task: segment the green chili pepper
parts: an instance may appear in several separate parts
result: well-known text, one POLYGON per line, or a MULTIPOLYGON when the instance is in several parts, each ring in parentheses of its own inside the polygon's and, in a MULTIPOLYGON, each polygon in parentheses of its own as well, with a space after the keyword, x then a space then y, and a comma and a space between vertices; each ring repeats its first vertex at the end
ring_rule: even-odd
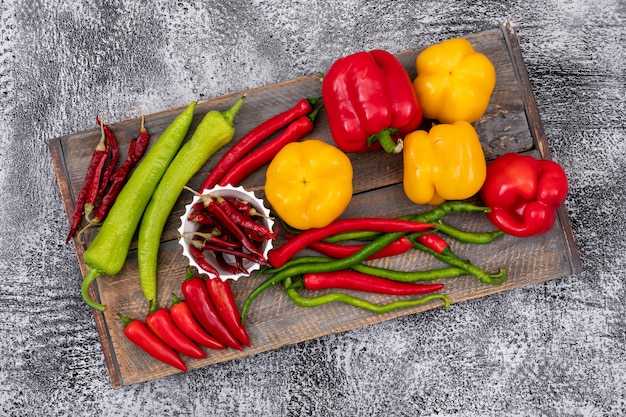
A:
POLYGON ((287 278, 283 284, 290 299, 299 306, 304 307, 315 307, 334 302, 342 302, 377 314, 381 314, 389 312, 399 308, 411 307, 421 305, 436 299, 443 300, 446 309, 450 309, 450 301, 444 294, 432 294, 419 299, 404 300, 400 300, 381 305, 375 304, 363 299, 352 296, 344 293, 334 292, 323 295, 310 298, 301 296, 292 285, 291 279, 287 278))
POLYGON ((223 112, 214 110, 208 112, 197 127, 189 141, 185 143, 167 169, 152 196, 143 216, 139 229, 137 255, 141 288, 145 297, 150 303, 156 299, 157 291, 157 260, 161 237, 165 224, 180 194, 187 183, 216 151, 231 141, 234 136, 234 119, 246 97, 242 97, 235 102, 231 108, 223 112))
POLYGON ((443 253, 439 253, 418 242, 414 242, 414 247, 430 254, 452 266, 462 269, 468 274, 475 276, 481 282, 492 285, 501 285, 505 281, 507 276, 505 268, 501 268, 497 273, 491 274, 467 261, 465 261, 456 256, 449 248, 444 249, 443 253))
POLYGON ((116 275, 122 268, 127 257, 129 247, 142 215, 154 191, 170 163, 178 151, 186 135, 192 120, 196 104, 195 100, 182 112, 175 119, 160 136, 139 164, 120 193, 92 243, 84 253, 83 258, 89 268, 89 272, 83 281, 81 288, 82 297, 87 304, 96 310, 104 311, 105 306, 92 300, 88 293, 89 286, 100 275, 116 275))
POLYGON ((445 234, 459 241, 467 243, 478 244, 486 244, 490 243, 498 237, 503 235, 505 233, 499 230, 488 232, 471 232, 459 229, 446 223, 441 220, 439 220, 436 224, 435 230, 445 234))

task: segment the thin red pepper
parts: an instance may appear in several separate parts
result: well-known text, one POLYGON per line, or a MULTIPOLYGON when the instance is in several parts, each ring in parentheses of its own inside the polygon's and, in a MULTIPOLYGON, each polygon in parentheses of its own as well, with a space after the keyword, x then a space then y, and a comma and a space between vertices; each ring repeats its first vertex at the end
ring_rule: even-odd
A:
POLYGON ((356 218, 337 220, 322 228, 310 229, 298 235, 280 247, 270 250, 268 257, 271 264, 276 268, 281 266, 295 255, 313 242, 318 241, 335 234, 358 230, 364 230, 388 233, 401 232, 418 232, 426 230, 434 226, 433 224, 417 222, 408 220, 391 219, 381 218, 356 218))
POLYGON ((233 256, 251 260, 262 265, 271 266, 268 261, 263 258, 260 258, 254 254, 249 253, 239 250, 234 249, 216 244, 212 244, 208 242, 201 246, 201 250, 205 250, 212 251, 216 253, 220 253, 233 255, 233 256))
POLYGON ((116 170, 112 174, 110 178, 110 186, 95 209, 90 224, 99 224, 104 220, 124 185, 132 168, 136 165, 146 151, 149 141, 150 136, 144 126, 144 119, 142 115, 141 127, 140 131, 136 138, 133 138, 130 142, 127 156, 123 164, 116 170))
POLYGON ((152 332, 144 322, 140 320, 127 317, 120 314, 119 315, 124 324, 124 334, 128 339, 154 358, 160 361, 168 364, 186 372, 187 368, 184 362, 178 354, 162 340, 152 332))
POLYGON ((96 159, 94 162, 94 170, 87 193, 84 206, 84 213, 85 217, 89 222, 89 218, 95 206, 102 178, 102 174, 106 164, 108 153, 110 149, 107 141, 103 123, 101 123, 101 132, 102 132, 100 141, 96 148, 94 155, 96 159))
POLYGON ((322 106, 320 106, 306 116, 302 116, 294 121, 279 135, 268 143, 242 159, 233 167, 229 170, 219 182, 219 185, 224 186, 228 184, 236 186, 244 179, 253 172, 271 161, 274 156, 286 145, 289 143, 297 141, 313 131, 315 118, 322 106))
POLYGON ((223 210, 225 214, 229 216, 232 221, 237 225, 249 232, 249 236, 255 240, 275 239, 275 235, 268 228, 254 220, 249 216, 239 211, 227 200, 218 196, 215 200, 223 210), (255 235, 261 239, 254 239, 255 235))
POLYGON ((151 308, 150 312, 146 318, 146 323, 149 329, 161 339, 169 346, 180 353, 195 359, 201 359, 206 357, 206 353, 179 329, 174 322, 167 309, 163 308, 157 308, 155 303, 151 308))
POLYGON ((225 213, 220 204, 210 198, 205 200, 205 206, 210 213, 215 216, 220 223, 236 238, 241 242, 243 247, 251 253, 257 256, 261 260, 265 258, 261 251, 239 227, 231 218, 227 213, 225 213))
POLYGON ((428 293, 441 290, 444 286, 443 284, 419 284, 395 281, 350 270, 341 270, 339 271, 312 273, 304 273, 303 278, 304 288, 311 290, 318 290, 335 288, 360 291, 372 293, 395 295, 411 295, 428 293))
POLYGON ((201 191, 213 188, 231 168, 255 147, 280 129, 299 117, 307 114, 311 112, 313 104, 319 100, 318 97, 313 99, 303 99, 297 102, 292 108, 274 116, 259 125, 244 136, 220 159, 200 188, 201 191))
POLYGON ((220 317, 209 296, 207 288, 204 281, 201 277, 192 275, 190 269, 187 267, 187 275, 185 280, 182 285, 182 291, 195 317, 208 332, 219 341, 225 345, 238 350, 243 349, 238 341, 230 332, 220 317))
MULTIPOLYGON (((345 245, 332 243, 321 241, 316 241, 311 243, 308 247, 324 255, 338 259, 352 255, 365 246, 365 244, 345 245)), ((405 253, 413 248, 413 244, 405 235, 393 242, 374 254, 365 259, 369 260, 383 258, 397 255, 405 253)))
POLYGON ((204 330, 195 318, 188 304, 185 300, 181 300, 178 296, 172 293, 172 301, 169 312, 172 319, 178 328, 189 338, 202 346, 212 349, 221 350, 225 349, 227 347, 215 339, 204 330))
POLYGON ((70 229, 66 238, 66 245, 69 241, 75 234, 80 226, 80 225, 90 189, 98 166, 102 158, 106 156, 105 149, 105 140, 103 134, 92 155, 90 162, 88 166, 84 181, 75 203, 74 211, 72 215, 70 229))
POLYGON ((102 197, 110 181, 111 175, 117 163, 119 155, 119 146, 116 138, 110 127, 100 120, 96 114, 96 122, 104 131, 107 146, 110 152, 111 156, 107 166, 103 173, 97 194, 98 197, 102 197))
POLYGON ((443 254, 447 249, 449 252, 449 244, 440 236, 433 233, 428 234, 420 235, 416 237, 416 241, 431 249, 440 254, 443 254))
POLYGON ((206 280, 206 285, 210 296, 220 316, 228 328, 238 341, 249 347, 251 346, 248 334, 241 321, 241 319, 232 291, 229 281, 223 281, 219 278, 214 278, 206 280))
POLYGON ((189 248, 191 254, 195 261, 203 270, 216 276, 220 275, 216 268, 206 260, 206 258, 202 250, 198 248, 194 245, 190 245, 189 248))

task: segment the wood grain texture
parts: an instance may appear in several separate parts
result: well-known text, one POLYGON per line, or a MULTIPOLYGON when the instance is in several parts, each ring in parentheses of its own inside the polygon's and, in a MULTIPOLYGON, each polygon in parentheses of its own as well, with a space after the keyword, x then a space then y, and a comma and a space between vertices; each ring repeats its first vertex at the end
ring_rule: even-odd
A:
MULTIPOLYGON (((491 159, 506 152, 534 152, 538 157, 549 158, 542 129, 514 31, 508 25, 501 29, 467 36, 478 51, 486 54, 495 65, 497 74, 496 88, 486 114, 475 125, 487 157, 491 159)), ((475 278, 466 276, 445 281, 445 294, 456 303, 581 272, 582 267, 567 215, 564 211, 554 228, 545 235, 530 239, 504 237, 489 245, 452 244, 456 253, 488 271, 496 271, 501 267, 507 267, 509 277, 504 285, 494 286, 479 283, 475 278)), ((252 355, 307 340, 441 307, 441 302, 376 315, 341 304, 332 304, 322 308, 306 309, 295 307, 281 291, 270 289, 255 301, 246 319, 253 347, 242 351, 210 351, 206 359, 186 361, 191 369, 252 355)), ((135 250, 131 250, 123 270, 115 277, 100 277, 92 289, 92 295, 108 306, 106 312, 94 314, 112 384, 117 388, 173 374, 176 370, 149 358, 124 338, 118 313, 140 318, 145 316, 148 308, 139 289, 135 250)), ((355 169, 354 196, 343 217, 375 216, 391 217, 427 210, 410 203, 402 189, 402 161, 400 156, 375 152, 349 155, 355 169)), ((320 80, 315 77, 302 77, 286 83, 236 93, 199 103, 191 129, 195 128, 204 114, 211 109, 225 109, 241 94, 246 94, 246 101, 236 118, 236 140, 263 120, 289 107, 301 98, 320 96, 320 80)), ((93 148, 99 137, 99 131, 94 129, 52 140, 49 145, 65 207, 69 217, 93 148)), ((176 240, 176 231, 183 208, 191 199, 191 193, 183 192, 166 225, 159 257, 159 305, 168 306, 172 291, 179 294, 186 264, 176 240)), ((432 269, 442 264, 422 253, 412 252, 406 255, 377 262, 389 268, 412 270, 432 269)), ((153 143, 182 107, 146 116, 146 127, 151 134, 153 143)), ((450 223, 469 230, 492 230, 491 226, 483 215, 453 214, 448 217, 450 223)), ((138 130, 138 118, 111 125, 123 150, 138 130)), ((240 280, 232 284, 236 299, 241 302, 265 278, 260 276, 240 280)), ((242 185, 263 197, 264 168, 245 179, 242 185)), ((196 189, 226 150, 226 146, 216 154, 188 185, 196 189)), ((87 273, 81 255, 97 231, 94 227, 84 234, 85 242, 76 241, 76 251, 83 275, 87 273)), ((323 112, 311 136, 331 142, 327 121, 323 112)), ((398 55, 412 78, 415 74, 415 59, 420 50, 402 52, 398 55)), ((367 295, 373 302, 382 303, 390 301, 388 296, 367 295)))

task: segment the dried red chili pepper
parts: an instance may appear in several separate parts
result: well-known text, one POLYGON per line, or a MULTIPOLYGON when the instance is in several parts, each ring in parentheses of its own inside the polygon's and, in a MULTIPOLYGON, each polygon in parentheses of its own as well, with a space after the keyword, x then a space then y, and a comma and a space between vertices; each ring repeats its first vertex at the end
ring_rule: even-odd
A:
POLYGON ((146 317, 146 323, 149 329, 161 339, 169 346, 180 353, 195 359, 206 358, 206 353, 180 330, 173 321, 168 310, 162 307, 158 309, 154 302, 149 313, 146 317))
POLYGON ((219 278, 207 279, 206 284, 210 297, 214 304, 220 316, 228 328, 238 341, 249 347, 251 346, 248 334, 241 321, 240 315, 234 298, 229 281, 223 281, 219 278))
POLYGON ((208 332, 219 341, 225 345, 238 350, 242 350, 241 345, 228 329, 224 323, 211 300, 204 280, 199 276, 194 276, 187 267, 187 274, 185 280, 182 285, 182 291, 195 317, 208 332))
POLYGON ((186 365, 179 355, 169 346, 162 340, 152 332, 144 322, 140 320, 127 317, 121 314, 118 314, 124 324, 124 334, 128 339, 154 358, 177 368, 185 372, 187 371, 186 365))
MULTIPOLYGON (((365 246, 365 244, 344 245, 321 241, 316 241, 311 243, 308 247, 324 255, 337 259, 352 255, 365 246)), ((365 259, 369 260, 383 258, 397 255, 405 253, 413 247, 413 243, 404 235, 374 254, 365 259)))
POLYGON ((250 151, 255 147, 280 129, 299 117, 310 113, 314 104, 320 99, 318 98, 299 100, 292 108, 274 116, 259 125, 244 136, 233 146, 229 150, 218 162, 201 186, 200 190, 210 189, 214 187, 229 170, 250 151))
POLYGON ((311 290, 318 290, 335 288, 360 291, 372 293, 395 295, 411 295, 428 293, 441 290, 444 286, 443 284, 419 284, 395 281, 350 270, 342 270, 337 271, 314 273, 305 273, 303 276, 303 283, 305 288, 311 290))
POLYGON ((268 258, 271 264, 276 268, 280 267, 297 253, 304 249, 313 242, 318 241, 330 236, 350 231, 359 230, 373 231, 386 233, 399 232, 418 232, 426 230, 434 226, 433 224, 419 222, 408 220, 391 219, 383 218, 355 218, 337 220, 322 228, 310 229, 300 234, 280 247, 272 249, 268 254, 268 258))
POLYGON ((196 263, 204 270, 208 273, 210 273, 216 276, 220 275, 216 268, 207 261, 203 251, 194 245, 190 245, 189 248, 191 254, 196 263))
POLYGON ((221 350, 225 349, 227 347, 218 341, 206 332, 197 321, 193 315, 188 303, 184 300, 181 300, 176 294, 172 294, 172 300, 169 312, 172 319, 178 328, 189 338, 202 346, 212 349, 221 350))
POLYGON ((105 138, 103 134, 93 153, 89 164, 87 170, 83 184, 76 200, 74 210, 72 215, 70 228, 65 243, 67 244, 79 229, 85 207, 90 189, 92 187, 93 179, 96 174, 97 168, 102 158, 106 156, 105 151, 105 138))
POLYGON ((282 133, 268 143, 242 159, 226 173, 218 184, 223 186, 229 184, 235 186, 253 172, 271 161, 274 156, 287 144, 298 140, 302 138, 312 131, 315 127, 314 122, 317 115, 322 106, 320 106, 306 116, 303 116, 290 123, 282 133))
POLYGON ((117 163, 119 155, 119 148, 117 140, 114 134, 108 125, 107 125, 96 116, 96 123, 104 130, 107 146, 110 152, 111 156, 107 166, 103 173, 97 194, 98 197, 102 197, 110 181, 111 175, 117 163))
POLYGON ((94 171, 89 184, 84 206, 84 213, 86 220, 88 220, 95 206, 101 182, 102 176, 106 163, 110 148, 106 136, 103 123, 100 123, 101 131, 101 138, 94 153, 96 159, 94 162, 94 171))
POLYGON ((273 232, 263 225, 252 219, 252 218, 236 209, 228 200, 218 196, 215 200, 220 207, 224 212, 234 223, 248 232, 249 232, 249 237, 255 240, 265 240, 267 239, 274 240, 275 236, 273 232))

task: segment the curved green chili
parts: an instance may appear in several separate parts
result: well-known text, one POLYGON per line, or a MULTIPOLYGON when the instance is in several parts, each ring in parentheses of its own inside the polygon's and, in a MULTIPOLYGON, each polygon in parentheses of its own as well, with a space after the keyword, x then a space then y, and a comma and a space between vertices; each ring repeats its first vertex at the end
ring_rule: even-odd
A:
POLYGON ((501 268, 497 273, 491 274, 467 261, 465 261, 459 258, 448 248, 441 254, 416 241, 414 247, 430 254, 452 266, 462 269, 468 274, 475 276, 481 282, 492 285, 501 285, 506 279, 506 268, 501 268))
POLYGON ((419 299, 404 300, 400 300, 381 305, 375 304, 363 299, 352 296, 344 293, 334 292, 323 295, 310 298, 301 296, 296 289, 292 287, 291 279, 287 278, 283 284, 290 299, 297 305, 301 307, 315 307, 334 302, 341 302, 378 314, 383 314, 401 308, 412 307, 422 305, 437 299, 443 300, 446 309, 450 309, 450 300, 443 294, 432 294, 419 299))
POLYGON ((435 230, 445 234, 453 238, 458 241, 467 243, 478 244, 487 244, 493 242, 497 237, 501 237, 505 233, 499 230, 488 232, 471 232, 459 229, 446 223, 439 219, 436 224, 435 230))

